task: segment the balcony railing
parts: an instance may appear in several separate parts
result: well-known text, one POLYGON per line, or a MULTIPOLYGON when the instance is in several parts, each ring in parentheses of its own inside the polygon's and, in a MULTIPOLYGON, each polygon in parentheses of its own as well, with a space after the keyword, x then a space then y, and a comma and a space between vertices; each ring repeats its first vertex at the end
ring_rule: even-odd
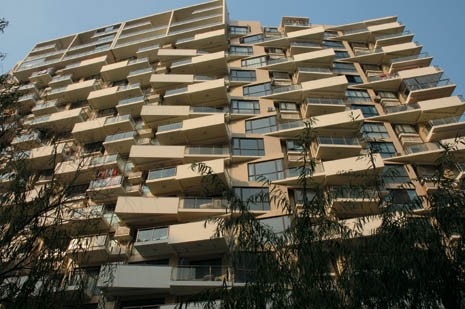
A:
POLYGON ((409 79, 404 82, 405 86, 408 91, 412 91, 431 88, 444 86, 453 85, 449 78, 444 78, 446 79, 441 79, 436 81, 430 82, 423 82, 419 80, 415 79, 409 79))
POLYGON ((426 58, 430 57, 428 53, 424 52, 417 55, 415 55, 400 57, 392 58, 389 62, 390 64, 400 62, 412 60, 426 58))
POLYGON ((120 116, 110 117, 105 119, 104 125, 108 125, 114 123, 126 121, 132 122, 130 123, 134 124, 134 122, 131 115, 122 115, 120 116))
POLYGON ((443 149, 441 145, 438 143, 425 143, 421 144, 412 145, 405 147, 405 151, 407 154, 411 154, 423 152, 427 152, 436 150, 440 150, 443 149))
POLYGON ((185 92, 187 92, 188 88, 186 87, 182 87, 178 88, 166 90, 165 95, 166 96, 177 94, 185 92))
POLYGON ((302 86, 299 84, 295 84, 297 85, 291 85, 279 87, 272 88, 271 90, 273 94, 285 92, 296 90, 298 90, 302 89, 302 86))
POLYGON ((122 175, 117 175, 119 176, 115 176, 102 179, 97 179, 90 182, 89 186, 89 190, 93 190, 98 189, 105 188, 122 185, 124 178, 122 175))
POLYGON ((159 49, 160 45, 158 44, 155 44, 151 45, 144 47, 138 49, 137 52, 139 53, 155 49, 159 49))
POLYGON ((181 205, 183 206, 179 208, 188 209, 223 209, 227 207, 228 203, 228 201, 224 199, 212 198, 191 197, 187 197, 183 199, 182 200, 181 205))
POLYGON ((124 139, 133 138, 136 136, 136 132, 134 131, 128 131, 130 132, 125 132, 112 135, 110 135, 105 138, 105 142, 110 142, 124 139))
POLYGON ((412 33, 408 30, 401 33, 395 33, 391 34, 381 35, 375 37, 376 40, 380 40, 385 39, 397 37, 411 34, 412 33))
POLYGON ((229 154, 229 148, 221 146, 187 146, 185 149, 185 154, 196 155, 196 154, 201 155, 225 155, 229 154))
POLYGON ((357 33, 368 32, 368 29, 366 28, 359 28, 357 29, 345 30, 344 33, 344 35, 354 34, 357 33))
POLYGON ((118 154, 115 154, 111 155, 97 156, 92 158, 89 163, 89 166, 93 166, 106 165, 117 163, 119 158, 118 154))
POLYGON ((153 241, 168 240, 169 232, 169 228, 167 227, 159 227, 157 228, 153 228, 139 229, 137 233, 136 242, 146 242, 153 241))
POLYGON ((140 83, 134 83, 132 84, 125 85, 123 86, 119 86, 117 91, 120 92, 128 90, 140 88, 140 83))
POLYGON ((164 125, 160 125, 158 128, 157 132, 163 132, 172 130, 181 129, 183 125, 182 122, 178 122, 176 123, 168 124, 164 125))
POLYGON ((300 128, 305 127, 305 123, 303 121, 299 120, 298 121, 294 121, 288 122, 278 123, 278 130, 283 130, 296 128, 300 128))
POLYGON ((290 46, 293 47, 309 47, 320 48, 322 47, 321 44, 309 42, 291 42, 290 46))
POLYGON ((345 105, 345 101, 344 99, 336 98, 307 98, 306 101, 307 104, 319 104, 338 105, 345 105))
POLYGON ((170 167, 172 168, 167 168, 149 171, 148 175, 147 180, 151 180, 170 177, 176 176, 177 170, 177 168, 175 167, 170 167))
POLYGON ((227 280, 230 276, 228 267, 222 266, 205 266, 203 265, 199 266, 191 265, 186 266, 182 266, 172 267, 171 280, 176 281, 220 281, 227 280))
POLYGON ((330 194, 334 197, 332 198, 353 199, 365 199, 370 200, 374 199, 378 197, 379 192, 373 189, 367 188, 354 187, 346 186, 332 186, 330 189, 330 194))
POLYGON ((134 97, 120 100, 118 101, 118 105, 125 105, 137 102, 142 102, 146 99, 145 98, 144 96, 137 96, 139 97, 134 97))
POLYGON ((406 111, 411 110, 415 110, 420 108, 420 106, 416 103, 412 103, 410 104, 404 104, 393 106, 386 106, 383 108, 386 114, 388 114, 406 111))
POLYGON ((339 136, 320 136, 318 137, 317 138, 317 143, 320 145, 360 145, 360 144, 357 138, 351 137, 339 136))
POLYGON ((128 61, 127 64, 130 65, 140 63, 149 61, 148 60, 148 58, 146 57, 142 57, 144 58, 133 59, 128 61))
POLYGON ((327 68, 319 67, 300 67, 296 70, 298 70, 298 72, 307 73, 332 73, 331 69, 327 68))
POLYGON ((148 68, 144 68, 132 71, 128 74, 128 77, 131 76, 147 73, 152 73, 153 71, 154 70, 150 67, 148 68))

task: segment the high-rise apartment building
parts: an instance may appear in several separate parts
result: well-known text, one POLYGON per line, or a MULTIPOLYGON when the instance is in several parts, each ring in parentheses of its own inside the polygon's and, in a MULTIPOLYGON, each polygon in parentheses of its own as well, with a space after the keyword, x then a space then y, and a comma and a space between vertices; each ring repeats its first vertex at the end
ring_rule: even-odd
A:
MULTIPOLYGON (((318 162, 312 178, 322 190, 335 193, 327 213, 344 220, 377 213, 378 200, 364 198, 342 188, 355 176, 363 183, 366 169, 373 169, 381 179, 387 169, 396 170, 395 177, 385 178, 384 189, 394 202, 401 204, 425 195, 436 187, 433 182, 416 180, 432 175, 437 158, 446 150, 440 146, 465 133, 465 123, 461 117, 465 104, 461 97, 451 96, 455 87, 440 68, 431 65, 432 59, 393 16, 343 25, 313 25, 306 17, 283 17, 278 27, 263 27, 260 22, 229 21, 225 0, 215 0, 38 43, 13 70, 14 76, 23 84, 17 110, 27 131, 13 140, 12 145, 24 151, 31 168, 45 181, 52 173, 62 182, 74 185, 64 206, 69 216, 63 220, 63 226, 79 227, 70 242, 66 259, 72 261, 75 268, 88 275, 87 303, 90 309, 105 294, 107 308, 170 308, 185 297, 208 288, 221 286, 224 280, 241 282, 227 260, 228 243, 224 237, 212 238, 216 226, 205 219, 226 213, 222 189, 205 191, 202 176, 191 168, 192 162, 204 162, 222 183, 244 199, 258 193, 270 194, 260 179, 264 178, 285 191, 291 204, 298 205, 303 198, 298 178, 302 152, 297 139, 309 121, 312 127, 310 156, 318 162), (362 158, 373 151, 372 162, 362 158)), ((287 224, 280 208, 267 198, 250 204, 251 212, 275 226, 287 224)), ((463 144, 453 150, 459 159, 465 153, 463 144)))

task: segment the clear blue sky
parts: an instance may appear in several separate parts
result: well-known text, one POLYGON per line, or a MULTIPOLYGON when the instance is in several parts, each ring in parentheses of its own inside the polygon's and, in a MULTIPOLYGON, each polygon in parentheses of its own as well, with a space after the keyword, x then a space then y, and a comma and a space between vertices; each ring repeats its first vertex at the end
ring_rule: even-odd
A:
MULTIPOLYGON (((457 86, 455 94, 465 94, 465 57, 463 52, 465 48, 465 0, 459 0, 256 0, 229 0, 227 3, 231 19, 258 20, 264 25, 269 26, 279 25, 282 16, 307 16, 313 24, 342 24, 391 15, 396 15, 415 36, 415 40, 424 46, 423 50, 431 54, 434 58, 433 64, 441 67, 457 86)), ((6 72, 30 50, 36 42, 44 41, 109 24, 140 17, 206 1, 198 0, 81 0, 77 1, 59 0, 2 0, 0 6, 0 17, 4 17, 11 22, 5 33, 0 35, 0 51, 7 53, 7 59, 0 63, 0 72, 6 72)))

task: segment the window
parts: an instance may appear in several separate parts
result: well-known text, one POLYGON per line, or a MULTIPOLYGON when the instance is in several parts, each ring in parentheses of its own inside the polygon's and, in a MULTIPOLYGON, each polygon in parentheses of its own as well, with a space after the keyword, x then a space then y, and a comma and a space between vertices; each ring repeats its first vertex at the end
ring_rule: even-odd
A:
POLYGON ((298 108, 296 103, 292 102, 278 102, 277 105, 279 110, 282 111, 298 112, 298 108))
POLYGON ((255 81, 256 79, 256 72, 253 70, 231 70, 230 73, 230 77, 231 81, 255 81))
POLYGON ((374 153, 378 153, 380 154, 382 158, 387 158, 395 156, 397 152, 394 146, 391 142, 368 142, 369 146, 372 150, 374 153))
POLYGON ((240 43, 245 44, 251 44, 259 42, 262 42, 264 39, 263 34, 255 34, 257 35, 253 35, 245 37, 240 38, 240 43))
POLYGON ((339 59, 348 58, 350 57, 348 53, 349 52, 343 51, 335 51, 335 59, 339 59))
POLYGON ((277 160, 265 161, 266 162, 250 163, 248 165, 248 175, 249 181, 257 181, 259 182, 265 180, 272 181, 284 178, 283 166, 283 162, 282 158, 277 160))
POLYGON ((265 52, 269 54, 285 54, 285 53, 284 49, 280 48, 270 47, 266 48, 265 47, 265 52))
POLYGON ((253 53, 253 48, 250 46, 237 46, 231 45, 229 48, 229 52, 230 54, 241 55, 252 55, 253 53))
POLYGON ((383 184, 401 184, 408 183, 411 181, 404 166, 402 165, 385 165, 385 166, 381 175, 382 179, 383 184))
POLYGON ((360 76, 356 75, 346 75, 347 81, 348 79, 349 84, 358 84, 363 83, 363 82, 360 76))
POLYGON ((268 95, 272 93, 271 87, 271 83, 266 83, 262 84, 259 84, 243 87, 243 95, 246 96, 259 96, 268 95))
POLYGON ((267 64, 267 58, 266 56, 262 56, 260 57, 245 59, 241 60, 241 67, 247 67, 252 68, 261 67, 267 64))
MULTIPOLYGON (((296 204, 303 204, 304 197, 304 193, 303 189, 295 189, 293 192, 294 200, 296 204)), ((312 190, 307 189, 305 192, 305 197, 306 195, 307 202, 311 202, 316 196, 316 192, 312 190)))
POLYGON ((262 156, 265 154, 264 147, 264 143, 263 139, 247 138, 232 138, 232 155, 249 156, 262 156))
POLYGON ((276 117, 274 116, 269 116, 271 117, 267 117, 250 120, 246 120, 245 124, 246 126, 246 133, 252 133, 259 134, 271 132, 276 131, 278 130, 277 125, 276 117))
POLYGON ((362 127, 362 133, 365 137, 373 139, 389 138, 389 135, 384 125, 379 123, 364 123, 362 127))
POLYGON ((245 35, 249 33, 250 29, 248 26, 229 26, 229 33, 232 35, 245 35))
POLYGON ((267 188, 242 187, 234 187, 234 191, 236 195, 242 202, 246 203, 250 210, 270 210, 269 197, 269 193, 267 188))
POLYGON ((388 189, 389 193, 384 200, 391 206, 397 209, 410 208, 416 209, 421 207, 421 201, 414 189, 394 189, 389 191, 388 189))
POLYGON ((245 114, 258 114, 260 111, 259 105, 259 101, 257 100, 238 100, 234 99, 232 100, 231 101, 231 105, 232 113, 245 114))
POLYGON ((300 141, 298 140, 286 140, 286 148, 288 152, 301 152, 303 151, 303 147, 300 141))
POLYGON ((360 109, 365 118, 371 117, 379 115, 379 114, 375 106, 371 105, 366 105, 352 104, 351 107, 352 110, 356 109, 360 109))
POLYGON ((346 93, 347 98, 349 102, 371 102, 371 99, 367 92, 363 90, 347 90, 346 93))
POLYGON ((323 40, 323 46, 327 48, 345 49, 345 48, 342 42, 338 41, 333 41, 323 40))
POLYGON ((396 100, 398 99, 396 93, 388 91, 378 91, 377 94, 380 97, 384 99, 392 99, 396 100))
POLYGON ((346 63, 334 62, 333 65, 333 72, 338 73, 349 73, 354 72, 356 73, 357 71, 353 63, 346 63))
POLYGON ((415 128, 411 125, 407 125, 404 124, 400 125, 395 125, 395 131, 397 135, 404 134, 417 134, 417 132, 415 128))

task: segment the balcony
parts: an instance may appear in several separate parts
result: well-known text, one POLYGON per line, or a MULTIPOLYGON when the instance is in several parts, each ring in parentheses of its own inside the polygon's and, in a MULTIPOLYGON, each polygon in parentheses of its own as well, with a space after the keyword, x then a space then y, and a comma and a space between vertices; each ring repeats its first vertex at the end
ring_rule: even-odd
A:
POLYGON ((47 99, 51 100, 56 99, 61 99, 65 101, 71 102, 88 99, 87 98, 91 92, 100 88, 100 83, 96 79, 92 79, 81 82, 71 84, 64 87, 56 88, 52 88, 50 92, 47 95, 47 99))
POLYGON ((296 41, 290 43, 290 55, 293 56, 299 54, 315 51, 323 49, 323 47, 321 43, 310 42, 304 41, 296 41))
POLYGON ((73 78, 78 79, 87 77, 99 74, 103 66, 107 64, 107 55, 103 55, 105 56, 101 56, 89 59, 84 60, 74 63, 68 65, 62 69, 63 74, 72 74, 73 78))
POLYGON ((146 57, 149 61, 150 63, 155 62, 159 60, 158 55, 157 55, 160 48, 160 44, 156 43, 138 48, 136 54, 137 57, 140 58, 146 57))
POLYGON ((321 50, 294 55, 293 57, 285 58, 269 59, 266 66, 263 67, 270 70, 279 71, 289 72, 291 73, 296 71, 298 67, 319 67, 317 66, 326 67, 330 67, 335 57, 335 53, 333 49, 323 49, 321 50))
POLYGON ((48 115, 41 116, 33 118, 29 124, 30 128, 44 129, 53 131, 58 132, 70 132, 73 128, 75 124, 81 122, 85 121, 88 117, 86 110, 82 108, 75 108, 77 109, 66 110, 48 115))
POLYGON ((273 37, 266 39, 262 42, 256 44, 260 46, 269 47, 288 48, 293 42, 298 41, 314 41, 321 42, 323 39, 324 31, 324 27, 320 26, 310 28, 287 32, 285 36, 281 36, 274 38, 273 37))
POLYGON ((151 76, 150 81, 152 88, 156 90, 162 90, 173 89, 173 87, 179 87, 198 82, 206 81, 197 79, 195 75, 191 74, 168 74, 155 74, 151 76))
POLYGON ((134 145, 131 149, 129 157, 134 164, 139 169, 145 170, 147 169, 180 164, 197 162, 203 160, 223 158, 229 157, 229 149, 221 146, 184 146, 152 145, 134 145))
POLYGON ((91 143, 99 141, 103 141, 108 135, 112 135, 122 131, 124 132, 129 131, 133 131, 135 128, 135 123, 130 115, 121 115, 123 116, 107 117, 102 117, 76 124, 72 131, 73 137, 78 141, 83 144, 91 143))
POLYGON ((49 100, 51 101, 46 101, 33 107, 31 111, 34 115, 35 116, 41 116, 50 114, 58 112, 60 109, 59 104, 61 103, 60 100, 49 100))
POLYGON ((143 226, 147 226, 161 224, 168 222, 174 222, 178 220, 178 209, 180 201, 180 198, 176 197, 151 197, 129 196, 119 196, 116 204, 115 213, 121 220, 130 225, 143 226))
POLYGON ((168 64, 174 61, 181 59, 189 59, 193 57, 199 56, 201 53, 196 49, 181 49, 175 48, 177 49, 169 48, 163 48, 158 51, 158 57, 161 62, 168 64))
POLYGON ((340 136, 318 136, 312 146, 313 157, 324 160, 332 160, 356 156, 360 154, 362 147, 359 142, 357 138, 352 137, 340 136))
POLYGON ((131 291, 141 291, 153 293, 167 293, 170 288, 170 281, 172 268, 168 266, 140 265, 106 264, 108 265, 102 265, 97 283, 97 287, 104 291, 106 295, 120 295, 131 294, 131 291))
MULTIPOLYGON (((338 132, 342 135, 348 132, 357 132, 364 120, 363 113, 357 109, 336 113, 322 115, 309 119, 311 130, 311 134, 332 136, 338 132)), ((278 130, 274 132, 265 133, 265 135, 281 137, 297 137, 301 135, 306 126, 303 121, 295 121, 291 122, 278 123, 278 130)))
POLYGON ((145 96, 141 95, 143 96, 137 96, 119 100, 117 105, 116 106, 119 115, 130 115, 133 117, 139 117, 142 109, 142 107, 145 103, 145 96))
POLYGON ((275 88, 272 90, 272 94, 263 96, 262 98, 277 100, 283 100, 302 101, 309 97, 322 96, 320 97, 333 96, 344 96, 347 88, 348 82, 345 76, 336 76, 303 82, 299 85, 294 85, 275 88))
POLYGON ((93 109, 101 110, 115 107, 120 100, 140 96, 144 95, 143 94, 139 84, 130 84, 125 86, 116 86, 102 89, 90 92, 87 98, 90 105, 93 109))
POLYGON ((163 103, 169 105, 181 105, 198 106, 206 103, 207 101, 209 106, 222 106, 226 104, 227 100, 227 93, 224 79, 215 79, 217 80, 207 81, 190 85, 180 88, 170 90, 166 92, 163 98, 163 103))
POLYGON ((37 147, 25 152, 21 153, 21 156, 24 156, 27 162, 29 167, 34 170, 44 170, 54 168, 55 164, 60 162, 64 160, 66 154, 69 149, 69 145, 61 143, 56 145, 46 146, 37 147))
MULTIPOLYGON (((51 220, 50 224, 52 227, 59 221, 59 228, 65 230, 68 235, 80 235, 84 230, 88 233, 94 233, 105 232, 110 228, 112 217, 112 213, 106 213, 104 205, 97 205, 85 207, 75 207, 75 205, 63 204, 59 213, 50 213, 48 218, 58 218, 54 220, 51 220)), ((45 223, 47 226, 47 221, 45 223)))
POLYGON ((170 69, 171 73, 176 74, 192 74, 203 75, 222 76, 228 74, 228 69, 226 55, 224 51, 220 52, 205 54, 193 57, 189 59, 175 62, 171 62, 170 69))
MULTIPOLYGON (((192 164, 185 164, 175 167, 167 168, 150 171, 146 180, 146 184, 150 190, 154 195, 165 194, 188 193, 196 193, 200 190, 205 190, 205 188, 208 184, 201 180, 206 177, 205 176, 192 169, 192 164)), ((227 182, 228 176, 223 159, 217 159, 204 162, 212 169, 212 173, 227 186, 227 182)), ((212 190, 218 190, 218 188, 212 188, 212 190)))
POLYGON ((53 70, 51 69, 46 69, 38 71, 32 73, 29 77, 29 80, 34 83, 39 87, 48 85, 48 84, 52 79, 53 70))
POLYGON ((433 58, 426 53, 421 53, 419 54, 402 57, 397 57, 390 59, 389 63, 390 65, 389 70, 389 74, 391 74, 402 70, 420 67, 425 67, 430 66, 433 58))
MULTIPOLYGON (((215 30, 196 34, 191 37, 183 39, 177 39, 176 44, 177 48, 186 49, 197 49, 212 52, 224 51, 228 48, 227 35, 225 29, 218 29, 220 30, 215 30)), ((217 24, 224 27, 224 24, 217 24)))
POLYGON ((229 136, 228 128, 225 122, 224 114, 215 114, 206 116, 185 120, 181 122, 165 125, 159 125, 156 136, 160 143, 166 145, 196 144, 200 145, 223 144, 228 142, 229 136))
POLYGON ((107 169, 117 169, 121 170, 120 166, 124 165, 121 159, 118 155, 105 155, 103 156, 100 155, 96 156, 92 156, 79 159, 71 160, 58 163, 55 168, 55 175, 58 181, 62 183, 71 183, 74 185, 87 184, 95 178, 97 170, 104 168, 107 169))
POLYGON ((150 79, 154 71, 152 67, 147 67, 149 68, 143 68, 131 71, 128 75, 127 78, 130 84, 137 84, 137 83, 141 85, 141 87, 146 87, 150 86, 150 79))
POLYGON ((360 51, 353 57, 345 59, 346 61, 357 62, 361 64, 375 64, 380 65, 385 64, 389 64, 392 59, 401 57, 414 56, 419 54, 422 48, 422 46, 415 42, 405 43, 385 46, 375 49, 363 51, 360 51))
POLYGON ((357 184, 372 183, 384 169, 384 164, 383 159, 379 153, 374 153, 371 158, 368 156, 359 156, 323 162, 324 169, 326 178, 325 179, 326 184, 331 185, 342 185, 357 184))
POLYGON ((34 107, 37 102, 38 98, 37 95, 33 94, 27 94, 19 97, 16 102, 16 107, 19 113, 22 114, 29 113, 33 107, 34 107))
POLYGON ((396 162, 410 163, 419 164, 424 164, 428 165, 435 164, 442 155, 445 150, 438 141, 433 143, 424 143, 405 146, 404 150, 404 154, 399 154, 395 157, 389 159, 389 161, 396 162))
POLYGON ((306 104, 304 104, 302 110, 305 118, 308 118, 326 114, 336 113, 345 111, 346 107, 346 101, 341 98, 326 98, 314 97, 310 97, 305 100, 306 104))
POLYGON ((137 143, 136 137, 138 132, 134 131, 129 131, 127 132, 117 133, 112 135, 108 135, 104 140, 103 145, 108 153, 113 154, 126 154, 130 152, 131 147, 137 143))
POLYGON ((317 79, 330 77, 334 75, 335 75, 332 71, 332 70, 326 67, 298 67, 296 72, 295 75, 296 78, 298 83, 309 81, 317 79))
POLYGON ((127 256, 129 252, 128 252, 126 247, 109 238, 109 236, 105 234, 106 235, 99 235, 76 238, 72 239, 67 250, 67 255, 69 256, 81 266, 86 265, 98 265, 105 262, 112 261, 117 261, 124 260, 127 256))
POLYGON ((438 141, 443 139, 461 137, 465 135, 465 125, 464 116, 453 116, 455 117, 442 118, 434 119, 429 121, 423 125, 420 125, 419 132, 425 142, 431 142, 438 141))
POLYGON ((392 123, 415 124, 428 121, 429 120, 448 117, 461 115, 465 110, 465 104, 460 97, 455 96, 453 97, 447 97, 436 99, 421 101, 417 103, 413 103, 391 106, 385 106, 384 109, 385 115, 376 116, 372 118, 373 120, 388 121, 392 123))
POLYGON ((102 66, 100 73, 103 80, 107 82, 111 82, 125 79, 131 71, 133 71, 141 69, 145 69, 150 67, 150 65, 147 58, 140 58, 132 60, 126 60, 106 65, 102 66))
POLYGON ((141 117, 145 124, 152 128, 157 128, 161 124, 169 122, 177 122, 181 121, 190 117, 190 107, 186 105, 187 106, 180 106, 158 105, 146 105, 142 107, 141 113, 141 117))
POLYGON ((380 201, 379 192, 369 188, 362 188, 359 186, 332 186, 330 189, 330 211, 337 217, 343 219, 378 214, 380 211, 380 201))
POLYGON ((383 46, 398 44, 411 42, 412 41, 414 36, 411 32, 407 30, 400 33, 393 33, 389 34, 379 35, 375 37, 376 42, 374 47, 377 48, 383 46))
POLYGON ((41 139, 40 138, 40 133, 36 131, 31 132, 20 135, 14 137, 11 143, 11 145, 15 147, 15 149, 22 150, 30 150, 28 149, 39 147, 42 143, 41 139))
POLYGON ((449 80, 450 79, 444 77, 442 72, 438 73, 414 78, 409 78, 404 80, 400 88, 400 92, 406 97, 405 101, 408 103, 418 102, 418 101, 438 98, 450 96, 455 89, 456 85, 449 80))
POLYGON ((164 256, 173 254, 177 252, 201 252, 207 254, 224 253, 227 249, 227 245, 224 237, 213 237, 216 231, 216 223, 206 223, 203 221, 171 225, 167 227, 162 227, 143 229, 138 230, 136 240, 133 247, 144 257, 157 256, 164 256))
POLYGON ((52 80, 49 82, 49 86, 53 88, 59 88, 64 87, 73 83, 72 74, 67 74, 65 75, 60 75, 54 76, 52 80))
POLYGON ((99 203, 102 202, 113 202, 117 200, 118 196, 122 195, 133 196, 139 196, 141 193, 139 185, 132 186, 126 183, 124 175, 118 175, 101 179, 97 179, 90 182, 89 187, 87 190, 87 193, 92 200, 99 203))
POLYGON ((338 39, 351 41, 352 42, 364 42, 375 41, 378 36, 382 35, 399 34, 403 32, 405 26, 396 21, 387 21, 380 24, 368 25, 362 25, 354 26, 354 28, 348 28, 344 29, 344 34, 337 37, 338 39))
POLYGON ((325 172, 323 164, 320 162, 315 162, 313 169, 307 168, 305 170, 300 167, 296 167, 285 169, 282 174, 282 178, 272 181, 272 183, 277 185, 298 186, 302 186, 302 177, 305 173, 305 178, 308 184, 320 184, 324 183, 325 177, 325 172))

